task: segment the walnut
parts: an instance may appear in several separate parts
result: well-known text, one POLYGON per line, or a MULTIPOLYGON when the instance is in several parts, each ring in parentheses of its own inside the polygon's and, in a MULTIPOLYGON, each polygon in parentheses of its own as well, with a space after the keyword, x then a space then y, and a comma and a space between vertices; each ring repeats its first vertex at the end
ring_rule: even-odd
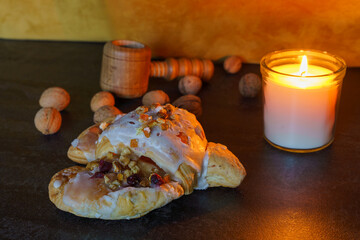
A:
POLYGON ((69 105, 70 101, 70 96, 68 92, 64 89, 59 87, 52 87, 47 89, 42 93, 42 94, 39 100, 39 103, 41 107, 51 107, 57 109, 58 111, 62 111, 63 110, 69 105))
POLYGON ((236 56, 231 56, 227 58, 226 58, 224 62, 224 67, 225 71, 231 74, 235 74, 235 73, 239 72, 242 66, 242 61, 240 57, 236 56))
POLYGON ((170 102, 169 96, 163 91, 161 90, 155 90, 153 91, 148 92, 143 96, 142 101, 143 105, 146 106, 150 106, 153 104, 159 103, 159 104, 163 105, 170 102))
POLYGON ((254 97, 257 95, 261 88, 261 79, 257 74, 253 73, 247 73, 249 74, 245 74, 240 80, 239 85, 239 90, 242 96, 245 97, 254 97))
POLYGON ((104 91, 102 91, 97 93, 92 97, 90 105, 92 111, 95 112, 101 107, 104 106, 114 106, 115 102, 115 100, 113 96, 110 92, 104 91))
POLYGON ((198 97, 194 95, 184 95, 173 102, 173 105, 177 107, 185 109, 194 114, 198 117, 202 114, 202 110, 201 99, 198 97))
POLYGON ((62 120, 61 113, 60 115, 59 111, 54 108, 50 107, 46 107, 39 110, 36 114, 34 120, 35 126, 39 131, 45 135, 53 134, 57 132, 60 129, 62 120))
POLYGON ((94 113, 94 117, 93 119, 95 123, 100 123, 104 121, 109 118, 114 117, 117 115, 122 113, 119 109, 113 106, 102 106, 94 113))
POLYGON ((182 78, 181 78, 179 82, 178 87, 180 92, 185 95, 188 94, 196 95, 200 90, 202 86, 202 82, 200 78, 196 76, 186 76, 182 78))

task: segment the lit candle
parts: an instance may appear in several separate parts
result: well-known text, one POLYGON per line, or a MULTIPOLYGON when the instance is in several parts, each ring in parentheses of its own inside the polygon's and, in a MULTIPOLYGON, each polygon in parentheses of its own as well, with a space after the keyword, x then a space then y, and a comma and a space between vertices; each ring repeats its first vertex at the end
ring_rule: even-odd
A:
POLYGON ((264 130, 265 138, 274 146, 285 150, 297 152, 308 152, 322 149, 329 145, 333 140, 336 117, 337 107, 340 97, 342 79, 345 73, 345 63, 339 58, 329 54, 316 51, 306 51, 286 50, 288 51, 274 52, 264 57, 261 64, 261 69, 263 77, 264 105, 264 130), (335 58, 338 62, 329 60, 329 57, 335 58), (297 56, 293 55, 297 52, 297 56))

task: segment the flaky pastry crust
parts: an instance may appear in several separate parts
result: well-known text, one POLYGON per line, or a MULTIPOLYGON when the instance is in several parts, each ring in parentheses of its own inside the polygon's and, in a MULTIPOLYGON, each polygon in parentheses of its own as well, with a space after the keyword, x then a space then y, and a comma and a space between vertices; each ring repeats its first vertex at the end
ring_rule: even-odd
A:
POLYGON ((90 218, 98 218, 111 220, 122 219, 129 219, 141 217, 150 211, 161 207, 175 199, 180 198, 184 193, 183 189, 177 182, 172 182, 164 184, 155 188, 139 188, 129 187, 114 191, 109 190, 103 185, 99 179, 92 179, 88 178, 87 172, 86 168, 75 166, 63 170, 55 174, 52 178, 48 187, 50 200, 61 210, 72 213, 78 216, 90 218), (92 185, 82 188, 71 189, 73 182, 82 173, 88 181, 92 181, 92 185))

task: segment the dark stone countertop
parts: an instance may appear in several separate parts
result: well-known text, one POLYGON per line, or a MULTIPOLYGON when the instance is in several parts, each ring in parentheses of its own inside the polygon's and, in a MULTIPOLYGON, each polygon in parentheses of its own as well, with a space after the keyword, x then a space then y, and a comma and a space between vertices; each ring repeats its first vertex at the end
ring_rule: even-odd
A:
MULTIPOLYGON (((92 124, 92 114, 89 105, 92 95, 100 90, 99 83, 103 43, 73 43, 0 40, 0 189, 0 239, 217 239, 359 239, 360 235, 360 93, 360 68, 349 69, 344 82, 335 140, 331 146, 319 152, 306 154, 297 154, 280 151, 270 146, 263 138, 261 95, 253 99, 243 99, 238 92, 238 81, 243 74, 249 72, 259 73, 259 66, 245 64, 240 73, 233 75, 226 74, 219 63, 215 66, 215 74, 211 82, 205 85, 199 94, 203 102, 203 115, 199 118, 210 141, 224 143, 241 161, 249 174, 237 189, 216 188, 195 192, 135 220, 110 221, 80 218, 57 209, 49 200, 47 186, 52 175, 64 168, 74 165, 65 155, 71 142, 83 130, 92 124), (56 85, 67 89, 71 96, 71 102, 68 108, 62 112, 63 122, 61 130, 53 136, 44 136, 35 129, 33 119, 39 108, 38 100, 43 90, 56 85)), ((151 79, 149 89, 161 89, 167 92, 173 101, 180 96, 176 81, 168 82, 162 79, 151 79)), ((129 100, 117 99, 116 106, 125 113, 140 105, 141 99, 129 100)))

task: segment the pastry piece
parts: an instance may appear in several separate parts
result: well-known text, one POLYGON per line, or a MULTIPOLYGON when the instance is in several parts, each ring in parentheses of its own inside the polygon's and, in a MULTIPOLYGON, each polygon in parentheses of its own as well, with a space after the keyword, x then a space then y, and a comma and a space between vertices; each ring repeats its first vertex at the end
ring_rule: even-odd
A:
POLYGON ((51 180, 49 186, 49 196, 51 201, 61 210, 72 213, 78 216, 92 218, 97 218, 113 220, 114 219, 129 219, 139 217, 154 209, 158 208, 183 195, 183 188, 176 182, 170 182, 159 184, 155 184, 151 187, 143 187, 137 183, 132 186, 123 187, 119 184, 111 184, 117 186, 110 189, 111 183, 105 181, 106 176, 114 173, 106 173, 103 177, 99 177, 98 174, 83 167, 75 166, 63 170, 54 175, 51 180))
POLYGON ((209 142, 207 148, 206 158, 208 159, 207 168, 203 168, 206 172, 205 177, 206 183, 211 187, 216 187, 221 186, 234 188, 240 185, 240 184, 246 175, 245 169, 239 160, 232 152, 228 150, 226 146, 217 143, 209 142))
MULTIPOLYGON (((217 186, 236 187, 240 184, 246 174, 245 170, 239 161, 223 144, 208 143, 201 125, 196 119, 194 115, 183 109, 176 108, 169 104, 162 106, 157 104, 150 107, 140 107, 122 117, 118 117, 105 127, 97 126, 102 132, 96 132, 96 140, 89 141, 87 151, 94 154, 90 159, 79 153, 75 159, 73 154, 68 154, 71 159, 79 163, 88 163, 86 169, 77 167, 59 172, 52 179, 49 185, 49 193, 50 199, 58 208, 80 216, 107 219, 119 219, 140 217, 153 209, 160 207, 184 194, 189 194, 195 189, 204 189, 217 186), (107 213, 110 204, 115 213, 107 213), (72 192, 68 189, 77 189, 72 192)), ((80 142, 88 134, 94 130, 90 128, 86 130, 76 139, 80 142)), ((81 152, 83 148, 79 145, 70 147, 69 153, 81 152)))

